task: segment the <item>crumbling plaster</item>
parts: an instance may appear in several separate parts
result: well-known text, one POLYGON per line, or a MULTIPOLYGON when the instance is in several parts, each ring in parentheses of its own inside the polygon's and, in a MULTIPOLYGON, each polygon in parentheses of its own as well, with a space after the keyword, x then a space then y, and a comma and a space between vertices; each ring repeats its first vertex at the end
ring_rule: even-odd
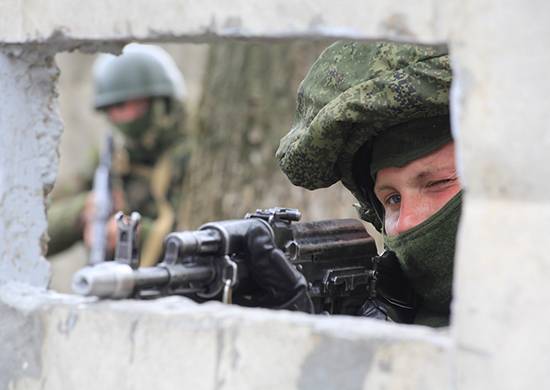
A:
POLYGON ((247 0, 203 0, 199 2, 192 0, 159 0, 152 2, 145 0, 136 0, 131 3, 103 0, 79 3, 69 0, 43 1, 36 0, 4 0, 0 5, 0 14, 14 16, 5 20, 0 27, 0 36, 3 42, 15 43, 120 40, 148 40, 163 41, 170 40, 203 41, 227 37, 258 38, 327 37, 378 38, 421 41, 446 40, 445 15, 449 4, 431 0, 381 2, 373 0, 365 1, 360 4, 353 0, 344 0, 337 3, 329 0, 280 0, 265 2, 251 2, 247 0))
POLYGON ((62 124, 57 114, 55 83, 58 73, 53 61, 53 52, 33 47, 13 47, 0 50, 0 88, 3 92, 0 97, 0 190, 0 235, 2 239, 0 247, 0 282, 11 280, 23 281, 37 286, 46 287, 48 282, 48 264, 42 256, 44 252, 46 223, 45 217, 44 196, 53 186, 56 176, 58 157, 56 152, 62 130, 62 124))

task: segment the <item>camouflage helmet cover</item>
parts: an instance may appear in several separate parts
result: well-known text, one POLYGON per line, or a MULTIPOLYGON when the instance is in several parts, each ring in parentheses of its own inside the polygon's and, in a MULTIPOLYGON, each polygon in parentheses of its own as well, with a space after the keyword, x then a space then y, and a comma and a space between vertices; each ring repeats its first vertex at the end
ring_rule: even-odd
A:
POLYGON ((352 169, 354 156, 361 146, 386 129, 415 120, 440 116, 448 114, 448 96, 451 80, 451 74, 446 48, 442 46, 423 46, 394 43, 375 43, 337 42, 326 49, 314 64, 300 86, 297 99, 297 110, 295 122, 291 130, 281 141, 276 155, 283 171, 294 184, 310 189, 327 187, 340 180, 364 206, 369 207, 367 199, 354 181, 352 169))
POLYGON ((160 47, 149 45, 131 44, 126 46, 120 56, 105 54, 100 56, 94 65, 95 108, 99 109, 132 99, 147 97, 167 97, 182 100, 185 88, 182 74, 178 69, 171 57, 160 47))

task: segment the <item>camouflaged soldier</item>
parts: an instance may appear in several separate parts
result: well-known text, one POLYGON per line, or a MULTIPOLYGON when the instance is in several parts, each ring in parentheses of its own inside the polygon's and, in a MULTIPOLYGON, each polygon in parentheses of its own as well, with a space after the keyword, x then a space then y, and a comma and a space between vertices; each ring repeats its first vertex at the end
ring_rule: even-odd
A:
MULTIPOLYGON (((366 44, 339 42, 326 49, 310 70, 298 91, 296 124, 281 141, 277 156, 282 169, 294 184, 310 189, 327 187, 340 180, 358 199, 362 217, 376 226, 383 234, 385 247, 395 252, 398 263, 417 296, 414 323, 442 327, 449 323, 455 241, 461 206, 461 187, 456 174, 453 143, 450 130, 448 96, 451 79, 448 57, 445 48, 389 43, 366 44)), ((278 289, 281 302, 292 302, 280 307, 309 311, 307 292, 299 274, 275 260, 281 257, 265 233, 255 232, 250 239, 251 252, 265 254, 259 259, 270 272, 255 272, 254 277, 262 283, 278 289)), ((357 314, 396 321, 403 320, 392 311, 391 290, 399 290, 398 285, 389 287, 385 294, 368 300, 357 314)), ((384 284, 393 279, 381 273, 378 283, 384 278, 384 284)), ((385 259, 396 259, 390 253, 385 259)))
MULTIPOLYGON (((162 250, 163 237, 174 228, 177 210, 182 195, 181 189, 188 158, 183 132, 184 110, 183 103, 184 85, 182 76, 173 61, 166 52, 155 46, 132 44, 125 47, 121 56, 103 55, 94 63, 95 108, 104 113, 111 124, 123 138, 124 146, 116 151, 113 163, 115 208, 127 212, 138 211, 142 214, 141 229, 141 265, 151 265, 157 262, 162 250)), ((48 213, 50 243, 48 254, 52 255, 67 248, 83 237, 89 246, 93 238, 91 234, 91 220, 94 214, 90 193, 84 192, 76 196, 59 200, 53 203, 48 213)), ((108 225, 108 245, 111 252, 114 248, 116 229, 115 220, 111 219, 108 225)))
POLYGON ((455 168, 454 147, 450 129, 448 96, 451 82, 451 72, 446 48, 389 43, 365 44, 339 42, 328 48, 315 63, 301 85, 298 96, 297 120, 293 128, 282 140, 277 154, 281 167, 293 183, 311 189, 327 187, 340 180, 359 200, 362 217, 375 225, 383 234, 385 247, 396 253, 402 269, 414 288, 420 302, 415 323, 439 326, 448 324, 450 309, 455 241, 461 207, 462 192, 455 168))

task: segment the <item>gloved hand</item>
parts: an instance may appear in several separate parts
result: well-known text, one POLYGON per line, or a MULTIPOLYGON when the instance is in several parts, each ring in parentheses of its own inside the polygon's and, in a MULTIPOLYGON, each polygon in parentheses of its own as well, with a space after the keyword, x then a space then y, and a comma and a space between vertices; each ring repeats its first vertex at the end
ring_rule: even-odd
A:
POLYGON ((358 315, 361 316, 385 321, 389 321, 393 322, 393 319, 388 315, 388 311, 386 305, 376 298, 372 298, 367 300, 362 306, 359 311, 358 315))
POLYGON ((246 296, 235 295, 235 301, 242 305, 301 311, 313 313, 313 305, 307 293, 307 283, 304 277, 285 257, 282 251, 275 247, 271 233, 268 228, 261 223, 257 223, 252 226, 247 233, 247 243, 249 251, 246 261, 250 279, 254 282, 254 288, 248 291, 246 296))
POLYGON ((371 292, 373 296, 365 302, 357 315, 400 323, 412 323, 416 314, 417 306, 417 298, 411 285, 400 267, 399 262, 394 252, 386 251, 382 255, 372 258, 373 265, 373 269, 376 269, 376 282, 373 287, 375 291, 371 292))

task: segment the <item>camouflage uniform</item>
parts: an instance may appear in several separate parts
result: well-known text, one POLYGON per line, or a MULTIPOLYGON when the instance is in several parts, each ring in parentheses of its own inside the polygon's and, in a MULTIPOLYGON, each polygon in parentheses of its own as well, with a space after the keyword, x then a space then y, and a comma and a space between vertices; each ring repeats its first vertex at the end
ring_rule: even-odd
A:
MULTIPOLYGON (((160 255, 164 236, 175 228, 177 211, 182 199, 182 187, 189 154, 184 138, 183 127, 184 112, 177 77, 181 77, 173 64, 159 54, 160 49, 144 45, 129 45, 120 57, 106 56, 97 61, 95 67, 96 109, 102 110, 111 105, 138 98, 150 98, 150 107, 144 115, 132 122, 114 126, 124 137, 124 147, 116 151, 113 163, 114 188, 123 192, 125 212, 138 211, 142 214, 141 244, 141 265, 153 265, 160 255)), ((48 210, 49 256, 66 249, 82 238, 83 230, 82 214, 89 187, 82 193, 54 201, 48 210)))
MULTIPOLYGON (((449 108, 448 104, 451 74, 446 48, 442 46, 422 46, 392 43, 365 44, 353 42, 339 42, 326 49, 312 67, 300 87, 298 92, 296 121, 289 133, 282 139, 276 155, 283 171, 294 184, 310 189, 327 187, 340 180, 354 195, 359 201, 362 218, 372 223, 380 230, 383 226, 383 211, 373 192, 373 179, 368 180, 370 175, 358 174, 357 167, 368 172, 373 143, 378 135, 399 127, 409 129, 412 138, 417 137, 416 131, 426 123, 448 120, 449 108), (364 160, 357 164, 359 158, 364 160)), ((449 264, 444 266, 445 279, 452 282, 452 255, 449 264)), ((430 324, 445 325, 448 321, 448 311, 430 324)), ((408 277, 406 264, 401 264, 408 277)), ((450 249, 454 254, 454 238, 450 249)), ((445 286, 445 290, 450 290, 450 286, 445 286)))

